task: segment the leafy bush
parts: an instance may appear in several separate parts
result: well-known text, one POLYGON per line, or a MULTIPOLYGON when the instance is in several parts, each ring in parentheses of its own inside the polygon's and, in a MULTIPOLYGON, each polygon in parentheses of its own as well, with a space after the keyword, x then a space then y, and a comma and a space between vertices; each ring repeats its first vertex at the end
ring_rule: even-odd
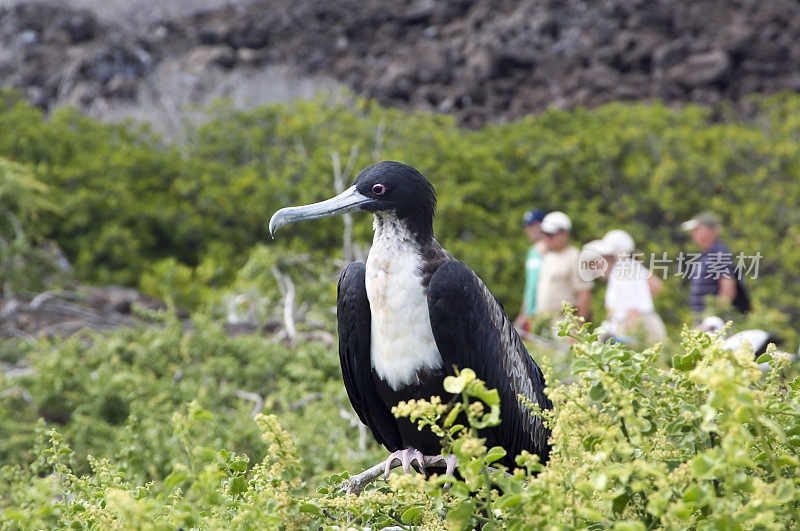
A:
MULTIPOLYGON (((676 259, 681 250, 694 250, 678 224, 703 209, 715 210, 724 221, 723 237, 735 253, 762 254, 758 279, 747 282, 758 314, 775 309, 797 320, 800 203, 799 95, 789 94, 756 101, 761 110, 750 120, 731 115, 725 122, 713 119, 709 111, 692 106, 677 111, 660 105, 611 104, 594 110, 551 111, 478 131, 460 130, 449 117, 386 109, 366 101, 313 100, 236 112, 222 103, 210 110, 208 122, 187 128, 185 146, 169 146, 143 128, 98 123, 66 109, 46 119, 16 96, 4 91, 0 97, 1 155, 28 166, 49 189, 48 198, 62 210, 41 215, 36 227, 43 237, 54 238, 67 253, 81 278, 94 281, 138 284, 156 292, 161 279, 178 278, 187 286, 173 293, 176 304, 197 307, 215 288, 229 284, 253 245, 264 240, 268 216, 282 206, 320 200, 333 194, 334 155, 350 160, 353 172, 380 159, 397 159, 418 167, 436 185, 440 199, 435 231, 445 247, 474 268, 509 309, 519 306, 526 241, 519 226, 523 212, 532 206, 566 211, 573 218, 575 239, 580 242, 596 238, 612 227, 628 230, 644 252, 676 259), (205 285, 212 289, 189 288, 188 283, 205 285)), ((318 258, 339 252, 341 219, 330 219, 285 228, 278 241, 269 245, 318 258)), ((686 289, 673 264, 657 307, 675 332, 691 318, 686 302, 686 289)), ((354 238, 364 245, 371 239, 368 215, 355 217, 354 238)), ((780 330, 792 345, 799 338, 791 326, 780 330)))
POLYGON ((54 283, 59 272, 53 256, 39 246, 43 234, 37 225, 38 219, 44 214, 58 211, 58 207, 48 198, 48 187, 33 177, 32 173, 27 167, 0 157, 0 282, 3 294, 7 296, 16 291, 41 289, 46 285, 54 283))
MULTIPOLYGON (((104 458, 81 457, 84 435, 69 423, 56 430, 37 424, 32 466, 5 465, 0 484, 0 522, 7 527, 42 528, 78 526, 191 528, 348 526, 380 528, 390 525, 456 529, 613 527, 617 529, 755 528, 784 529, 797 527, 800 499, 800 379, 786 380, 786 359, 764 354, 771 370, 762 374, 746 345, 736 353, 721 349, 721 338, 685 328, 673 369, 660 368, 658 347, 639 352, 597 341, 590 327, 568 319, 561 332, 574 338, 571 383, 554 382, 545 359, 554 411, 545 414, 553 429, 553 452, 546 467, 527 454, 516 459, 521 467, 510 474, 488 467, 504 453, 476 438, 473 428, 495 421, 496 396, 466 370, 445 382, 448 390, 461 393, 471 426, 452 426, 454 416, 436 400, 401 405, 396 412, 439 425, 459 463, 459 477, 392 474, 388 483, 374 483, 358 498, 342 492, 347 471, 320 479, 306 472, 328 468, 308 462, 337 453, 331 447, 304 448, 302 441, 336 434, 323 410, 299 423, 290 414, 256 416, 255 422, 209 380, 191 375, 221 355, 214 369, 233 381, 242 374, 231 358, 259 363, 247 355, 256 340, 226 340, 208 326, 186 333, 175 323, 140 339, 124 332, 106 348, 89 347, 111 355, 113 370, 97 370, 91 389, 59 384, 69 372, 49 361, 51 376, 42 374, 67 402, 83 394, 112 392, 106 381, 116 372, 114 394, 124 401, 149 383, 142 373, 152 366, 154 381, 172 381, 172 370, 180 365, 186 373, 183 380, 140 399, 116 448, 104 458), (174 401, 186 401, 167 422, 158 418, 174 401), (203 381, 205 392, 192 383, 187 389, 183 381, 203 381)), ((309 343, 292 352, 266 348, 256 374, 283 369, 275 380, 257 378, 290 394, 293 387, 308 385, 310 372, 326 364, 309 343), (281 381, 302 370, 304 377, 284 386, 281 381)), ((97 402, 89 398, 80 413, 90 415, 97 402)), ((359 470, 352 460, 346 468, 359 470)))
MULTIPOLYGON (((388 483, 374 483, 357 498, 342 494, 348 475, 385 457, 350 410, 339 372, 332 335, 340 219, 288 227, 277 242, 261 245, 268 216, 280 206, 317 201, 333 194, 334 157, 351 153, 348 167, 358 169, 382 158, 413 163, 434 182, 440 195, 436 235, 449 250, 472 266, 509 308, 519 304, 525 242, 518 221, 530 206, 565 210, 573 217, 575 238, 584 242, 618 226, 630 231, 645 252, 676 254, 687 245, 678 223, 708 207, 723 216, 726 240, 733 250, 762 255, 758 279, 749 282, 757 310, 736 325, 775 328, 791 343, 797 339, 798 259, 800 95, 785 95, 758 101, 761 110, 750 120, 713 121, 707 111, 692 107, 677 112, 658 105, 610 105, 594 110, 554 111, 478 131, 458 130, 450 118, 385 109, 364 101, 315 100, 240 112, 219 104, 205 123, 188 129, 186 146, 168 146, 143 127, 101 124, 68 109, 46 118, 9 91, 0 96, 0 199, 8 214, 0 222, 5 290, 43 289, 51 273, 38 244, 52 238, 66 251, 82 280, 138 284, 177 307, 195 309, 190 321, 165 312, 154 326, 54 339, 0 340, 0 509, 0 526, 9 528, 102 527, 206 528, 417 525, 430 528, 576 528, 793 528, 799 523, 800 384, 781 356, 766 354, 771 371, 760 373, 748 349, 724 352, 720 339, 684 327, 679 341, 642 351, 597 342, 593 331, 569 321, 562 332, 576 338, 565 370, 563 356, 535 349, 550 382, 553 453, 546 467, 524 455, 511 475, 489 468, 503 452, 486 446, 473 429, 496 421, 496 396, 466 370, 446 384, 461 395, 470 426, 455 427, 451 409, 433 400, 400 405, 395 411, 440 432, 461 464, 459 477, 392 474, 388 483), (295 295, 296 337, 229 336, 223 323, 242 323, 259 332, 281 326, 288 287, 295 295), (251 418, 260 398, 264 414, 251 418)), ((681 281, 672 269, 658 307, 674 328, 690 318, 681 281)), ((354 239, 365 244, 371 237, 368 215, 356 219, 354 239)))
POLYGON ((309 477, 341 467, 341 460, 365 463, 376 457, 375 443, 359 448, 359 429, 339 413, 348 403, 339 374, 338 358, 324 344, 308 341, 293 349, 259 336, 226 337, 219 326, 197 318, 193 330, 185 330, 181 320, 169 320, 161 328, 121 330, 109 337, 89 333, 54 342, 45 341, 29 346, 19 345, 14 355, 21 349, 34 372, 14 378, 0 380, 0 430, 9 435, 0 442, 0 462, 24 464, 37 456, 31 453, 37 419, 41 417, 51 426, 56 426, 75 450, 76 473, 88 472, 87 454, 100 458, 116 458, 131 479, 142 483, 166 476, 177 463, 185 462, 187 449, 181 439, 191 440, 191 446, 235 449, 259 460, 267 449, 250 417, 259 395, 264 411, 281 413, 284 424, 304 434, 295 440, 304 457, 302 473, 309 477), (190 401, 209 413, 207 417, 191 418, 191 426, 178 432, 171 421, 178 410, 183 417, 190 401))

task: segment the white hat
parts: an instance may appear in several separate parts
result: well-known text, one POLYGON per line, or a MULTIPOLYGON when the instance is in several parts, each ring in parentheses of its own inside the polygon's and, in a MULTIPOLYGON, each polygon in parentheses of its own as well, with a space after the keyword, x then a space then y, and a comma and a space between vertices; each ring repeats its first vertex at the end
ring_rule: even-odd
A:
POLYGON ((585 281, 591 281, 604 276, 608 270, 609 264, 606 257, 612 255, 613 251, 601 240, 593 240, 584 245, 579 255, 579 277, 585 281))
POLYGON ((602 241, 606 247, 612 249, 610 254, 623 255, 627 255, 632 253, 635 248, 635 244, 633 238, 625 231, 617 229, 610 231, 603 237, 602 241))
POLYGON ((723 328, 724 324, 723 320, 717 316, 706 316, 701 323, 698 328, 703 331, 708 332, 718 332, 723 328))
POLYGON ((584 245, 582 249, 583 252, 591 252, 595 253, 600 256, 609 256, 614 254, 614 250, 607 243, 600 239, 596 239, 589 242, 584 245))
POLYGON ((560 232, 567 232, 571 230, 571 222, 569 217, 564 213, 560 211, 554 211, 547 214, 543 219, 540 226, 541 232, 548 234, 554 234, 560 232))

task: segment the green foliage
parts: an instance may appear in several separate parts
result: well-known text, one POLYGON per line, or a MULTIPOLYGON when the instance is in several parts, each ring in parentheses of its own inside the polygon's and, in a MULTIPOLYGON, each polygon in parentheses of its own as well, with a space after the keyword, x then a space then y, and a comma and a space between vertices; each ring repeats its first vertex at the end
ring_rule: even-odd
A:
POLYGON ((45 285, 55 283, 58 271, 52 256, 38 245, 43 234, 36 224, 41 215, 58 211, 57 207, 48 197, 49 190, 47 186, 33 177, 33 173, 27 167, 0 157, 0 282, 4 294, 9 295, 16 291, 42 289, 45 285))
POLYGON ((33 177, 32 172, 24 166, 0 157, 0 202, 4 214, 12 214, 22 224, 27 224, 34 221, 44 212, 51 212, 58 209, 47 197, 48 187, 33 177))
MULTIPOLYGON (((446 380, 445 389, 460 396, 462 401, 446 405, 436 398, 399 404, 395 412, 419 422, 421 429, 436 429, 459 462, 458 476, 393 473, 387 482, 374 482, 358 497, 343 494, 347 472, 322 477, 308 473, 331 468, 317 462, 322 452, 353 471, 358 465, 331 446, 308 446, 319 435, 330 445, 339 432, 324 409, 299 419, 287 410, 250 419, 247 406, 233 402, 207 372, 202 380, 206 389, 142 391, 134 403, 133 391, 169 380, 177 389, 198 378, 187 372, 175 383, 171 371, 188 355, 199 372, 212 359, 203 353, 213 352, 224 361, 213 366, 223 383, 245 377, 231 363, 231 356, 257 364, 246 352, 258 346, 254 339, 228 340, 207 325, 193 332, 183 331, 178 323, 168 323, 162 331, 122 335, 102 351, 111 358, 115 396, 131 400, 131 411, 120 432, 107 433, 117 448, 111 452, 69 421, 56 429, 32 422, 30 466, 6 454, 0 474, 0 525, 11 528, 100 527, 273 528, 420 526, 427 529, 554 529, 599 527, 621 529, 789 529, 799 525, 800 499, 800 379, 786 380, 786 358, 765 354, 769 372, 759 370, 746 346, 736 353, 721 349, 721 337, 684 329, 676 368, 664 369, 658 363, 659 347, 637 352, 615 344, 598 343, 595 331, 571 318, 564 321, 560 332, 575 339, 570 383, 554 381, 545 360, 555 410, 541 413, 553 429, 551 460, 544 466, 528 453, 517 457, 518 468, 508 472, 495 464, 505 451, 487 447, 475 429, 497 423, 497 393, 486 388, 469 368, 446 380), (152 368, 151 376, 135 381, 137 366, 152 368), (83 453, 88 449, 106 456, 94 458, 83 453), (174 411, 168 420, 160 416, 171 406, 174 411), (467 425, 455 425, 456 417, 467 419, 467 425)), ((286 355, 261 345, 261 358, 271 360, 253 370, 260 374, 277 371, 271 385, 280 387, 280 396, 293 397, 291 388, 327 381, 328 375, 313 375, 315 345, 306 344, 286 355), (292 380, 292 363, 286 356, 303 357, 304 378, 292 380)), ((89 364, 91 388, 54 383, 71 371, 38 361, 36 366, 61 377, 42 375, 66 403, 86 402, 73 408, 86 423, 105 414, 93 398, 78 399, 80 395, 109 393, 106 372, 91 364, 93 344, 83 361, 89 364)), ((343 391, 338 380, 326 392, 335 397, 343 391)), ((21 405, 4 403, 5 414, 21 405)))
MULTIPOLYGON (((609 105, 593 110, 550 111, 514 122, 474 131, 459 130, 448 117, 386 109, 363 100, 345 101, 321 99, 236 111, 221 103, 209 111, 209 121, 187 129, 185 147, 167 146, 145 129, 98 123, 66 109, 47 119, 10 92, 0 94, 0 129, 0 155, 26 165, 49 188, 48 199, 61 207, 60 212, 43 212, 35 224, 39 235, 57 240, 84 280, 138 284, 158 293, 161 281, 173 282, 175 303, 197 307, 212 290, 230 283, 253 245, 264 240, 268 216, 282 206, 316 201, 333 195, 333 154, 352 159, 354 172, 380 159, 396 159, 417 166, 436 186, 440 198, 435 230, 441 242, 456 256, 471 265, 508 308, 519 307, 525 241, 520 224, 522 213, 532 206, 564 210, 573 218, 575 240, 585 242, 614 227, 629 230, 643 252, 676 259, 680 251, 695 251, 678 224, 701 210, 715 210, 724 222, 723 238, 735 253, 762 254, 758 278, 747 281, 758 314, 775 309, 797 320, 800 205, 799 96, 792 93, 758 101, 761 111, 751 120, 714 121, 706 110, 690 106, 678 111, 659 105, 609 105)), ((318 258, 339 252, 341 219, 332 218, 285 228, 273 246, 318 258)), ((686 304, 686 288, 673 265, 663 294, 655 302, 672 329, 692 319, 686 304)), ((369 215, 356 216, 353 238, 365 245, 371 238, 369 215)), ((782 330, 789 341, 798 337, 788 325, 782 330)))
POLYGON ((48 120, 8 90, 0 92, 0 129, 13 133, 0 136, 0 155, 32 166, 37 178, 49 187, 51 200, 60 206, 59 212, 41 216, 37 223, 42 234, 59 242, 83 278, 103 282, 137 283, 142 272, 147 270, 149 264, 162 258, 173 257, 188 265, 196 265, 213 240, 235 242, 231 233, 226 240, 217 229, 217 221, 209 219, 184 193, 182 182, 191 182, 199 171, 193 162, 184 158, 176 147, 165 146, 145 129, 118 124, 102 124, 81 115, 76 109, 57 110, 48 120))
POLYGON ((285 425, 306 435, 297 438, 297 447, 304 457, 301 470, 307 477, 341 468, 341 460, 366 464, 377 456, 374 443, 362 449, 351 445, 360 432, 338 413, 348 403, 339 372, 338 360, 323 343, 307 342, 293 349, 259 336, 227 337, 217 325, 196 315, 193 329, 186 330, 181 320, 171 319, 156 328, 121 330, 107 337, 92 333, 78 334, 67 340, 42 341, 33 345, 21 344, 10 352, 27 360, 33 370, 30 374, 0 380, 0 432, 7 434, 0 442, 0 462, 23 464, 31 461, 36 422, 40 416, 62 433, 75 450, 75 472, 87 473, 89 453, 97 458, 117 458, 131 480, 143 482, 165 477, 178 462, 188 467, 208 449, 231 448, 260 460, 266 450, 250 417, 255 404, 244 392, 261 395, 264 412, 279 412, 285 425), (198 416, 192 411, 200 407, 209 415, 198 416), (314 430, 302 429, 313 424, 314 430))
MULTIPOLYGON (((573 337, 568 376, 560 373, 564 360, 536 350, 546 373, 555 410, 543 413, 553 430, 553 454, 545 467, 529 454, 518 457, 519 469, 507 472, 494 467, 504 451, 486 446, 476 429, 498 422, 498 397, 467 369, 445 383, 462 401, 445 405, 435 398, 399 404, 395 411, 438 433, 459 460, 459 476, 392 475, 387 482, 372 483, 359 497, 345 496, 341 487, 349 475, 386 455, 358 426, 342 385, 333 339, 336 268, 329 257, 339 254, 341 220, 331 219, 285 228, 278 242, 261 245, 270 213, 282 206, 320 200, 333 194, 333 154, 351 154, 355 170, 381 159, 401 160, 420 168, 436 185, 440 198, 436 229, 440 242, 472 266, 509 308, 518 307, 525 246, 519 219, 530 206, 568 211, 578 242, 596 238, 610 228, 628 229, 644 251, 673 256, 690 247, 677 225, 700 210, 714 209, 726 224, 723 237, 734 251, 763 255, 758 279, 748 282, 757 310, 736 326, 777 327, 789 341, 798 338, 789 323, 797 319, 800 140, 800 95, 784 95, 758 102, 761 110, 753 120, 716 122, 703 109, 614 104, 594 110, 554 111, 478 131, 461 131, 446 117, 384 109, 365 101, 316 100, 235 112, 221 103, 203 124, 189 128, 185 147, 168 146, 144 128, 98 123, 66 109, 46 119, 12 93, 1 92, 0 101, 0 195, 8 215, 0 221, 6 290, 38 289, 49 283, 47 268, 34 260, 40 242, 55 238, 84 280, 136 284, 164 298, 170 306, 196 310, 185 323, 167 311, 154 326, 77 334, 69 339, 2 340, 0 390, 0 527, 237 528, 381 527, 396 525, 438 529, 499 528, 794 528, 800 511, 800 383, 773 351, 759 358, 772 368, 762 374, 746 349, 731 353, 721 349, 721 338, 684 328, 679 341, 642 351, 598 342, 591 325, 568 320, 560 334, 573 337), (291 280, 298 314, 296 346, 261 336, 228 336, 223 319, 269 331, 283 322, 283 300, 291 280), (255 397, 263 399, 262 415, 252 418, 255 397), (31 369, 6 373, 6 364, 31 369)), ((671 276, 656 304, 673 328, 690 319, 679 277, 671 276)), ((371 238, 368 215, 355 218, 354 238, 363 244, 371 238)))

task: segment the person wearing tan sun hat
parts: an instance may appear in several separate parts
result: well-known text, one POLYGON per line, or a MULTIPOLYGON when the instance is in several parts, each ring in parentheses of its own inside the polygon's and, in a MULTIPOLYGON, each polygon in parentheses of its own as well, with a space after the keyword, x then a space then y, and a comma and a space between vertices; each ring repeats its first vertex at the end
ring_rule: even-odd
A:
POLYGON ((543 257, 536 296, 536 315, 549 315, 556 317, 561 314, 563 301, 575 307, 578 316, 588 320, 591 301, 592 280, 583 280, 579 269, 580 251, 569 242, 572 226, 570 218, 564 212, 554 211, 546 215, 541 223, 541 229, 548 251, 543 257))

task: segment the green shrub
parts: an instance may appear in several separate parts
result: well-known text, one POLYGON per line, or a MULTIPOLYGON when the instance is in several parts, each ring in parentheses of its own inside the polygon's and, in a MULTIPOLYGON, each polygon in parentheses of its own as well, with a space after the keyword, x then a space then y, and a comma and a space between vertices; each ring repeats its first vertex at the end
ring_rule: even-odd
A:
POLYGON ((0 157, 0 283, 3 295, 9 296, 18 291, 39 290, 56 283, 62 272, 55 262, 55 257, 42 246, 43 233, 38 223, 40 217, 48 213, 58 212, 58 208, 48 197, 49 188, 44 184, 33 177, 32 171, 25 166, 0 157))
POLYGON ((295 440, 303 458, 303 475, 325 474, 342 467, 342 460, 365 463, 377 456, 375 443, 358 448, 359 429, 338 413, 349 404, 341 380, 337 355, 321 342, 304 341, 293 349, 264 337, 246 336, 227 337, 219 326, 195 315, 193 329, 186 330, 182 321, 172 318, 161 326, 120 330, 111 335, 80 333, 67 340, 42 341, 33 345, 19 344, 12 355, 23 357, 34 370, 29 374, 0 380, 0 431, 9 435, 0 440, 0 462, 24 464, 36 458, 31 452, 36 435, 35 422, 40 417, 60 431, 75 451, 75 472, 88 472, 87 454, 99 458, 116 458, 130 479, 141 483, 166 476, 176 463, 186 461, 186 452, 172 424, 173 415, 193 401, 214 417, 198 419, 195 428, 183 431, 195 446, 236 449, 259 461, 266 450, 251 419, 256 394, 263 400, 263 411, 281 413, 284 424, 305 434, 295 440), (310 424, 314 430, 302 430, 310 424))
MULTIPOLYGON (((325 416, 306 417, 301 426, 288 414, 257 416, 254 421, 232 403, 225 407, 209 399, 214 393, 164 389, 141 402, 149 410, 166 410, 171 392, 188 401, 164 423, 140 408, 110 458, 82 457, 73 449, 84 444, 69 423, 56 430, 37 424, 33 466, 6 465, 0 474, 0 522, 4 527, 43 528, 78 526, 191 528, 270 527, 301 528, 336 526, 381 528, 390 525, 456 529, 561 529, 610 527, 616 529, 790 529, 800 524, 800 379, 786 380, 787 360, 768 353, 761 358, 771 366, 765 374, 758 369, 747 346, 734 353, 721 349, 721 337, 685 329, 673 369, 660 367, 658 347, 641 352, 598 342, 591 328, 568 318, 560 332, 575 338, 570 383, 554 381, 545 358, 554 410, 544 413, 553 429, 551 458, 545 467, 529 454, 518 457, 519 468, 510 474, 490 468, 503 450, 486 447, 471 428, 496 422, 497 396, 466 370, 445 383, 447 390, 462 394, 462 403, 449 406, 426 400, 399 406, 395 413, 422 419, 421 426, 439 425, 459 463, 459 477, 392 474, 388 482, 375 482, 358 497, 345 495, 342 488, 350 473, 338 473, 323 479, 306 475, 314 452, 337 453, 331 447, 304 450, 301 441, 333 434, 325 416), (464 408, 471 425, 454 427, 448 407, 464 408), (254 434, 264 449, 250 448, 251 458, 241 452, 254 434), (149 449, 138 441, 150 439, 149 449)), ((202 367, 202 355, 214 344, 245 357, 246 351, 206 328, 187 335, 174 323, 135 349, 143 367, 161 368, 160 358, 177 348, 169 370, 187 356, 202 367)), ((115 394, 124 398, 145 384, 127 385, 137 374, 117 364, 115 394)), ((302 357, 305 377, 281 389, 307 385, 320 361, 300 349, 285 355, 302 357)), ((123 334, 105 350, 132 364, 132 338, 123 334)), ((92 388, 80 392, 104 394, 106 374, 99 371, 92 388)), ((276 369, 274 351, 271 360, 252 372, 262 375, 276 369)), ((60 385, 66 401, 80 395, 74 386, 60 385)), ((279 380, 292 380, 291 362, 285 359, 279 380)), ((215 368, 232 376, 237 369, 226 363, 215 368)))
MULTIPOLYGON (((508 308, 519 307, 526 242, 520 226, 521 214, 532 206, 566 211, 573 219, 575 240, 582 243, 616 227, 630 231, 643 252, 676 259, 680 251, 695 251, 678 224, 701 210, 715 210, 724 222, 723 238, 735 253, 762 254, 758 278, 747 281, 757 315, 775 309, 797 320, 800 207, 800 147, 798 143, 800 95, 788 94, 757 101, 761 111, 752 119, 713 120, 708 111, 692 106, 677 111, 660 105, 612 104, 593 110, 551 111, 473 132, 457 128, 449 117, 386 109, 366 101, 312 100, 235 112, 222 102, 210 110, 208 122, 187 128, 185 146, 168 146, 144 128, 97 123, 70 109, 46 118, 9 92, 0 95, 0 129, 0 155, 24 164, 49 188, 48 199, 62 208, 57 212, 43 212, 35 226, 42 237, 54 238, 67 253, 82 280, 138 284, 156 293, 162 279, 205 285, 213 290, 184 286, 171 295, 177 303, 198 307, 206 296, 232 280, 254 244, 264 241, 268 216, 282 206, 320 200, 333 195, 334 153, 345 161, 351 155, 353 173, 379 159, 395 159, 414 165, 430 178, 439 192, 436 236, 452 253, 472 266, 508 308)), ((274 245, 283 252, 310 253, 313 260, 341 252, 341 220, 334 218, 285 228, 274 245)), ((686 303, 687 288, 673 265, 657 307, 673 330, 692 318, 686 303)), ((371 238, 369 215, 355 216, 354 239, 365 246, 371 238)), ((787 325, 782 333, 792 345, 799 336, 787 325)))
MULTIPOLYGON (((471 265, 509 309, 519 307, 525 242, 519 221, 530 207, 565 210, 573 219, 575 241, 588 241, 615 227, 629 230, 643 252, 675 256, 692 248, 678 224, 701 210, 715 210, 724 222, 723 237, 735 253, 762 254, 758 278, 747 281, 756 310, 734 326, 771 328, 796 346, 800 220, 800 95, 788 94, 758 100, 755 117, 716 120, 703 108, 612 104, 593 110, 553 111, 477 131, 460 130, 449 117, 386 109, 361 99, 320 99, 235 112, 223 102, 211 109, 206 123, 187 127, 184 146, 168 145, 144 127, 102 124, 67 109, 46 117, 12 92, 0 91, 0 276, 5 292, 45 289, 62 281, 41 243, 52 238, 65 250, 82 281, 136 284, 178 308, 194 310, 191 322, 166 314, 154 326, 76 335, 69 339, 0 340, 0 416, 0 527, 45 528, 73 526, 194 528, 419 525, 423 527, 598 528, 797 528, 800 384, 778 356, 766 354, 772 370, 761 374, 748 351, 723 352, 719 338, 678 327, 690 320, 685 287, 673 266, 657 306, 674 332, 673 342, 643 351, 597 343, 589 328, 565 327, 577 340, 568 357, 534 349, 551 382, 553 453, 546 468, 525 456, 512 476, 486 468, 499 456, 466 427, 444 435, 462 465, 459 479, 393 475, 388 483, 375 483, 358 498, 342 496, 341 486, 349 475, 385 456, 355 419, 341 382, 332 329, 342 220, 335 218, 285 228, 277 241, 264 244, 267 218, 281 206, 317 201, 333 195, 334 158, 349 159, 353 173, 381 158, 413 164, 431 179, 438 191, 437 238, 456 256, 471 265), (283 274, 293 282, 298 320, 294 346, 264 336, 227 336, 222 322, 245 322, 260 332, 282 326, 283 274), (251 419, 255 395, 263 399, 264 415, 251 419), (4 365, 22 366, 15 376, 4 365)), ((493 422, 494 398, 464 371, 461 392, 475 423, 493 422)), ((396 410, 434 423, 448 417, 441 405, 417 403, 396 410)), ((370 218, 355 215, 354 239, 363 246, 371 240, 370 218)))

